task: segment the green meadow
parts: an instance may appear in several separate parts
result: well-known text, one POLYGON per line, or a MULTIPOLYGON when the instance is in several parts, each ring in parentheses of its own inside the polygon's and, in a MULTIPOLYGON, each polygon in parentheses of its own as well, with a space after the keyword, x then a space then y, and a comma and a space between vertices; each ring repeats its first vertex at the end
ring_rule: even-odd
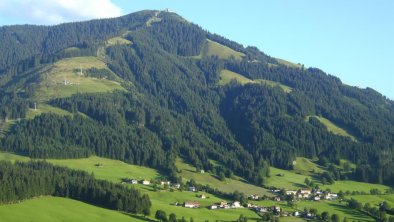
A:
POLYGON ((37 92, 35 97, 41 102, 54 98, 68 97, 77 93, 86 93, 109 92, 115 90, 122 90, 123 88, 119 82, 107 80, 108 79, 101 79, 86 77, 80 74, 80 69, 85 70, 91 68, 104 69, 108 69, 105 63, 96 57, 88 56, 90 57, 74 57, 61 60, 55 63, 49 72, 43 74, 42 80, 40 83, 40 87, 37 92))
POLYGON ((217 56, 221 59, 226 59, 233 58, 239 60, 241 60, 245 55, 244 53, 238 52, 228 47, 221 44, 208 39, 207 39, 202 48, 200 55, 196 56, 196 58, 201 58, 213 56, 217 56))
POLYGON ((220 181, 217 177, 207 172, 204 173, 196 172, 196 168, 186 163, 180 158, 178 158, 176 164, 178 170, 181 170, 180 176, 185 180, 194 179, 197 183, 205 185, 207 184, 222 191, 230 193, 237 190, 246 194, 247 195, 256 194, 261 196, 262 195, 272 196, 271 192, 263 188, 247 183, 244 179, 237 177, 232 178, 228 178, 224 181, 220 181))
POLYGON ((292 91, 292 88, 288 86, 273 81, 261 79, 258 79, 252 80, 240 74, 233 72, 229 70, 223 69, 222 71, 221 69, 219 76, 220 76, 219 85, 225 85, 229 83, 233 80, 235 80, 239 83, 243 85, 249 83, 256 83, 261 84, 272 87, 280 87, 284 92, 289 93, 292 91))
POLYGON ((65 198, 55 197, 42 197, 24 201, 18 204, 0 205, 0 222, 19 222, 23 221, 34 222, 99 222, 115 221, 119 222, 134 221, 145 221, 132 216, 116 211, 98 207, 74 200, 65 198))
POLYGON ((357 139, 344 129, 340 127, 334 123, 327 119, 323 117, 319 116, 307 116, 307 120, 308 122, 310 117, 314 117, 318 119, 322 124, 326 126, 327 130, 332 133, 338 135, 351 138, 354 142, 357 139))

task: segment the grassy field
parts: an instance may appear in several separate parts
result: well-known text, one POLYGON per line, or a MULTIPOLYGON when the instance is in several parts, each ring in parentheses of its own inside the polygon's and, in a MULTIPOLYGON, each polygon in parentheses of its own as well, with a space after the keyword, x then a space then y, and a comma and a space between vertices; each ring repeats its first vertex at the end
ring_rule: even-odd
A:
POLYGON ((41 102, 46 101, 53 98, 68 97, 73 94, 82 93, 109 92, 118 89, 123 89, 119 82, 107 80, 108 79, 101 79, 86 77, 79 74, 79 69, 85 70, 91 68, 104 69, 108 69, 105 63, 100 60, 96 57, 76 57, 72 58, 64 59, 55 63, 52 68, 48 73, 44 74, 38 91, 36 97, 41 102))
MULTIPOLYGON (((167 215, 174 212, 178 217, 183 216, 187 219, 193 217, 194 221, 236 220, 241 213, 248 216, 251 221, 257 220, 258 216, 252 211, 248 209, 208 210, 206 207, 214 203, 219 202, 225 199, 209 194, 204 194, 210 198, 204 199, 197 198, 198 193, 185 191, 159 191, 155 192, 151 186, 146 186, 138 184, 136 187, 151 197, 153 214, 159 209, 167 211, 167 215), (202 207, 199 209, 187 209, 180 206, 175 206, 174 203, 182 203, 189 200, 199 201, 202 207)), ((75 169, 83 170, 94 174, 99 179, 103 179, 118 183, 124 178, 151 179, 160 177, 160 173, 155 170, 149 168, 126 164, 120 161, 97 157, 91 157, 82 159, 57 160, 49 159, 47 161, 57 165, 66 166, 75 169), (99 162, 103 167, 96 167, 99 162)), ((207 184, 223 191, 230 192, 238 190, 247 194, 270 194, 266 189, 249 184, 239 180, 239 178, 233 179, 228 179, 224 182, 220 181, 208 173, 196 173, 196 169, 192 166, 184 162, 179 158, 176 164, 178 168, 183 171, 179 174, 185 179, 195 179, 198 183, 207 184)), ((349 219, 363 221, 372 221, 368 216, 364 215, 359 212, 346 208, 343 202, 321 201, 318 202, 306 201, 296 202, 296 208, 302 210, 305 208, 316 208, 320 213, 326 211, 331 214, 335 212, 343 218, 345 216, 349 219)), ((293 172, 275 168, 271 168, 271 177, 267 179, 266 184, 282 188, 293 189, 298 189, 304 187, 304 180, 306 176, 293 172)), ((320 186, 324 189, 329 188, 334 192, 350 190, 351 191, 355 190, 369 192, 370 189, 375 188, 379 189, 383 192, 390 187, 379 185, 363 183, 352 181, 337 181, 332 185, 320 186)), ((391 203, 394 201, 394 195, 382 195, 378 196, 368 195, 359 195, 355 196, 351 196, 363 202, 370 201, 377 203, 385 200, 391 203)), ((319 166, 307 159, 303 158, 297 158, 298 168, 294 169, 304 172, 309 172, 314 169, 319 170, 319 166)), ((0 160, 18 161, 28 161, 30 158, 8 153, 0 152, 0 160)), ((265 206, 280 205, 284 210, 291 211, 295 210, 288 207, 285 202, 264 201, 254 202, 261 206, 265 206)), ((281 218, 281 221, 290 221, 285 218, 281 218)), ((6 205, 9 206, 20 206, 18 205, 6 205)), ((0 215, 2 208, 0 207, 0 215)))
POLYGON ((52 113, 64 116, 69 115, 69 116, 73 115, 69 112, 65 110, 55 107, 52 106, 48 104, 42 103, 38 103, 37 106, 37 110, 35 110, 32 108, 29 109, 26 116, 26 119, 32 119, 36 116, 38 116, 42 114, 43 113, 52 113))
POLYGON ((284 92, 289 93, 292 91, 292 88, 274 81, 259 79, 252 80, 244 76, 229 70, 223 69, 225 70, 221 70, 220 75, 219 85, 224 85, 229 84, 231 80, 235 80, 241 84, 254 83, 256 83, 266 85, 271 87, 275 87, 279 86, 284 92))
POLYGON ((312 176, 316 174, 316 173, 320 173, 325 171, 322 167, 315 163, 311 160, 306 158, 301 157, 297 157, 295 161, 293 172, 297 174, 300 174, 308 176, 312 176))
POLYGON ((360 202, 365 203, 370 203, 372 207, 373 206, 378 206, 378 204, 383 202, 385 201, 390 204, 393 208, 394 204, 394 194, 391 194, 387 195, 356 195, 348 196, 348 199, 353 198, 360 202))
POLYGON ((322 124, 326 126, 327 130, 332 133, 338 135, 351 138, 354 142, 357 139, 344 129, 338 126, 329 120, 323 117, 317 116, 307 116, 306 120, 307 120, 308 122, 310 117, 314 117, 318 119, 322 124))
POLYGON ((19 204, 4 205, 0 206, 0 222, 18 222, 22 221, 35 222, 78 222, 82 221, 87 222, 98 222, 115 221, 119 222, 134 221, 144 221, 139 219, 119 212, 98 207, 78 201, 65 198, 55 197, 43 197, 25 201, 19 204))
POLYGON ((241 178, 237 178, 231 179, 227 178, 224 182, 219 180, 214 176, 207 172, 203 174, 199 173, 196 173, 196 168, 184 162, 178 157, 176 164, 177 168, 183 171, 179 175, 185 180, 194 179, 198 183, 203 184, 207 184, 220 190, 226 192, 233 192, 237 190, 244 193, 248 195, 253 194, 272 196, 270 192, 264 188, 253 185, 246 182, 241 178))
MULTIPOLYGON (((317 209, 319 214, 325 211, 329 212, 330 215, 334 214, 338 214, 341 218, 347 217, 351 221, 375 221, 371 217, 356 210, 350 209, 347 207, 345 202, 335 201, 295 201, 292 208, 288 206, 286 202, 266 201, 254 201, 253 203, 259 206, 263 206, 267 207, 275 205, 280 206, 282 210, 289 212, 299 211, 302 212, 305 208, 309 209, 313 208, 317 209)), ((289 218, 282 217, 280 221, 304 221, 303 219, 295 217, 287 217, 289 218)))
MULTIPOLYGON (((159 172, 151 168, 127 164, 121 161, 98 157, 96 156, 92 156, 88 158, 76 159, 47 159, 47 161, 56 165, 65 166, 74 169, 79 170, 83 170, 94 174, 97 178, 106 180, 111 181, 117 183, 121 182, 121 178, 144 179, 154 179, 160 176, 159 172), (102 166, 100 167, 96 166, 99 162, 102 166)), ((17 161, 29 161, 31 158, 23 156, 5 152, 0 152, 0 160, 7 160, 12 162, 17 161)))
POLYGON ((276 58, 277 62, 280 64, 293 68, 301 68, 302 66, 300 64, 296 64, 292 62, 287 61, 287 60, 276 58))
POLYGON ((228 59, 232 57, 236 59, 241 60, 245 55, 244 53, 238 52, 228 47, 213 41, 207 39, 202 48, 200 55, 199 55, 194 58, 202 58, 212 56, 217 56, 221 59, 228 59))
POLYGON ((288 93, 292 92, 293 89, 291 87, 281 84, 280 83, 268 80, 260 79, 255 79, 254 82, 256 82, 267 85, 272 87, 276 87, 279 86, 284 92, 288 93))
POLYGON ((315 175, 308 176, 300 174, 294 172, 271 167, 270 170, 271 177, 266 179, 266 186, 274 186, 278 188, 295 189, 299 189, 305 187, 304 181, 306 177, 313 180, 317 184, 319 184, 320 188, 324 190, 329 188, 333 192, 339 192, 341 189, 343 192, 348 191, 356 191, 369 193, 371 189, 377 189, 383 192, 391 188, 385 185, 365 183, 354 181, 347 180, 341 181, 337 181, 333 184, 327 185, 322 185, 315 175))
POLYGON ((220 79, 219 84, 221 85, 225 85, 229 83, 230 83, 231 80, 235 80, 240 83, 243 84, 249 83, 253 83, 253 80, 247 78, 237 73, 224 69, 225 70, 221 70, 220 75, 220 79))
POLYGON ((120 37, 115 37, 108 39, 106 42, 106 46, 123 45, 131 45, 132 43, 132 42, 124 38, 120 37))
MULTIPOLYGON (((197 193, 184 191, 184 192, 175 191, 177 192, 150 192, 148 193, 151 198, 152 202, 152 212, 156 212, 156 210, 160 209, 166 211, 167 215, 171 213, 175 213, 179 217, 184 216, 188 221, 191 217, 196 221, 206 221, 204 220, 214 221, 218 220, 222 221, 234 221, 239 218, 240 214, 247 216, 249 220, 254 221, 258 219, 258 215, 254 212, 250 210, 245 208, 241 209, 228 209, 210 210, 205 207, 210 205, 225 200, 206 193, 208 199, 201 199, 197 197, 197 193), (182 203, 185 201, 196 201, 200 202, 201 206, 199 209, 187 209, 181 206, 177 206, 173 205, 177 202, 182 203)), ((201 191, 199 194, 203 194, 201 191)))

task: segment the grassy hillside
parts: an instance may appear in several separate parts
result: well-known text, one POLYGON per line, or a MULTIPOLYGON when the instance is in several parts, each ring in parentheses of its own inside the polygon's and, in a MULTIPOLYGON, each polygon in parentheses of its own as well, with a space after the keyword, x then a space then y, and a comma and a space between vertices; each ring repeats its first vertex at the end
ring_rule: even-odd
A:
POLYGON ((232 57, 236 59, 241 60, 244 55, 245 57, 245 53, 238 52, 228 47, 216 42, 207 39, 203 46, 199 56, 196 56, 196 58, 200 58, 212 56, 217 56, 222 59, 228 59, 232 57))
POLYGON ((223 199, 214 196, 209 194, 205 194, 210 198, 205 199, 201 199, 197 197, 197 193, 184 191, 185 192, 175 192, 150 192, 149 195, 152 201, 152 212, 156 212, 156 210, 160 209, 166 211, 167 215, 171 213, 175 213, 178 217, 183 216, 188 220, 193 217, 194 221, 200 221, 202 222, 207 220, 212 221, 220 220, 227 221, 234 221, 239 218, 239 215, 242 214, 248 217, 250 221, 254 221, 259 218, 257 214, 251 210, 244 208, 242 209, 210 210, 205 207, 217 202, 223 201, 223 199), (202 208, 196 209, 187 209, 181 206, 175 206, 174 203, 182 203, 187 200, 196 201, 200 202, 202 208))
POLYGON ((303 67, 299 64, 296 64, 292 62, 287 61, 287 60, 276 58, 276 59, 278 63, 289 67, 296 68, 300 68, 303 67))
POLYGON ((203 184, 207 184, 220 190, 226 192, 233 192, 237 190, 244 193, 248 195, 252 194, 265 195, 271 196, 272 194, 267 190, 261 187, 250 184, 246 182, 241 178, 227 179, 223 182, 218 179, 213 175, 207 172, 203 174, 198 172, 196 172, 196 168, 182 161, 182 159, 178 158, 176 165, 178 169, 182 171, 179 175, 186 180, 194 179, 198 183, 203 184))
POLYGON ((253 83, 257 83, 266 85, 272 87, 281 87, 284 92, 289 93, 292 91, 292 88, 288 86, 273 81, 261 79, 258 79, 252 80, 240 74, 225 69, 221 71, 219 75, 220 75, 219 85, 224 85, 229 84, 231 80, 235 80, 241 84, 253 83))
POLYGON ((221 85, 225 85, 229 83, 230 83, 231 80, 235 80, 240 83, 243 84, 249 83, 253 83, 253 80, 247 78, 237 73, 224 69, 225 70, 221 70, 220 75, 220 79, 219 84, 221 85))
POLYGON ((318 119, 322 124, 326 126, 328 131, 334 134, 342 136, 351 138, 354 142, 357 139, 344 129, 338 126, 329 120, 323 117, 319 116, 307 116, 307 120, 309 120, 310 117, 314 117, 318 119))
POLYGON ((42 197, 36 199, 28 200, 18 204, 4 205, 0 206, 0 222, 18 222, 22 221, 37 222, 78 222, 82 221, 87 222, 98 222, 115 221, 119 222, 134 221, 145 221, 119 212, 98 207, 78 201, 65 198, 55 197, 42 197))
POLYGON ((132 43, 132 42, 124 38, 120 37, 115 37, 108 39, 106 43, 106 46, 121 45, 131 45, 132 43))
MULTIPOLYGON (((152 213, 159 209, 166 211, 167 215, 174 212, 178 217, 183 215, 187 219, 192 218, 196 221, 234 220, 238 218, 241 213, 248 216, 251 221, 255 221, 258 217, 254 212, 247 209, 211 210, 205 208, 214 203, 227 200, 205 193, 208 199, 201 199, 196 196, 201 193, 182 191, 184 192, 176 191, 172 192, 168 191, 153 191, 152 187, 144 186, 140 184, 136 186, 151 197, 152 205, 152 213), (201 209, 187 209, 180 206, 175 206, 175 202, 182 203, 189 200, 201 202, 201 209)), ((112 181, 118 183, 124 177, 141 179, 145 178, 150 179, 160 177, 159 172, 149 168, 126 164, 120 161, 97 157, 91 157, 82 159, 56 160, 51 159, 46 161, 59 165, 82 170, 92 173, 98 178, 112 181), (103 165, 101 167, 96 167, 97 162, 103 165)), ((183 171, 179 174, 185 179, 195 179, 198 183, 207 184, 211 186, 227 192, 232 192, 236 190, 249 194, 270 195, 267 190, 244 182, 239 180, 241 178, 231 179, 227 179, 224 183, 208 173, 196 173, 196 169, 192 166, 184 162, 179 158, 176 164, 178 168, 183 171)), ((305 208, 317 208, 319 212, 327 211, 331 214, 336 213, 342 217, 346 216, 348 219, 364 221, 373 221, 369 217, 351 209, 346 208, 345 203, 322 201, 318 202, 308 201, 296 202, 294 209, 288 207, 285 202, 264 201, 260 201, 256 204, 263 206, 280 205, 284 210, 293 211, 297 208, 302 211, 305 208)), ((293 172, 275 168, 271 168, 271 177, 267 179, 267 185, 290 189, 298 189, 304 187, 303 182, 306 176, 293 172)), ((320 186, 324 189, 329 188, 334 192, 350 190, 364 191, 368 193, 370 189, 376 188, 384 192, 388 187, 381 185, 362 183, 351 181, 337 181, 332 185, 320 186)), ((309 160, 304 158, 297 158, 298 168, 295 170, 303 170, 303 172, 309 172, 312 168, 320 169, 320 167, 309 160)), ((384 195, 378 196, 368 195, 348 196, 354 197, 364 202, 370 198, 376 202, 383 200, 394 201, 394 195, 384 195)), ((0 160, 21 161, 28 161, 30 158, 8 153, 0 152, 0 160)), ((21 206, 20 210, 24 211, 23 203, 15 205, 7 205, 2 207, 17 206, 21 206)), ((53 209, 53 214, 55 218, 57 209, 53 209)), ((281 221, 286 221, 286 218, 281 218, 281 221)), ((4 208, 0 207, 0 214, 4 208)))
POLYGON ((72 115, 71 113, 67 111, 50 105, 43 103, 38 103, 37 105, 37 109, 31 108, 29 109, 27 114, 26 117, 27 119, 31 119, 35 117, 36 116, 40 115, 43 113, 52 113, 64 116, 67 115, 72 115))
POLYGON ((104 69, 108 69, 105 63, 95 57, 75 57, 73 58, 63 59, 54 64, 49 72, 43 74, 39 89, 37 92, 36 98, 41 101, 45 101, 53 98, 68 97, 73 94, 82 93, 109 92, 118 89, 123 89, 119 82, 112 81, 105 79, 90 78, 80 74, 80 69, 85 70, 91 68, 104 69))
POLYGON ((308 177, 313 180, 316 184, 319 184, 320 188, 324 190, 329 188, 333 192, 339 192, 340 190, 344 191, 356 191, 369 193, 371 189, 377 189, 383 192, 388 189, 390 189, 390 187, 383 185, 377 184, 373 184, 360 182, 347 180, 341 181, 337 181, 333 184, 327 185, 322 185, 320 180, 316 176, 315 174, 311 174, 308 176, 289 171, 271 167, 270 171, 271 177, 266 180, 266 186, 272 186, 280 188, 293 189, 299 189, 305 187, 304 181, 306 177, 308 177))
POLYGON ((254 82, 256 82, 267 85, 272 87, 276 87, 279 86, 284 92, 289 93, 292 91, 292 88, 288 86, 281 84, 280 83, 268 80, 260 79, 255 79, 254 82))

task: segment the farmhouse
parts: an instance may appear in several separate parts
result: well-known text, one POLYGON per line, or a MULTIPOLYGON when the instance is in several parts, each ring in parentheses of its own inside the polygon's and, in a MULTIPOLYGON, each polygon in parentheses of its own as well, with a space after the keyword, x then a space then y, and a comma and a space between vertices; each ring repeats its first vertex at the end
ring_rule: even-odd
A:
POLYGON ((326 193, 325 195, 325 199, 330 200, 336 200, 338 197, 338 195, 334 193, 326 193))
POLYGON ((188 191, 195 192, 196 192, 196 188, 192 186, 188 188, 190 190, 188 191))
POLYGON ((286 192, 286 195, 296 195, 297 193, 298 192, 293 190, 284 191, 286 192))
POLYGON ((200 197, 198 198, 205 199, 206 199, 206 196, 203 194, 202 194, 198 196, 200 197))
POLYGON ((145 179, 145 180, 142 181, 142 184, 145 185, 149 185, 150 183, 150 181, 145 179))
POLYGON ((184 207, 187 208, 198 208, 200 207, 200 203, 195 201, 188 201, 184 202, 184 207))
POLYGON ((181 186, 178 182, 177 184, 174 184, 173 187, 177 189, 180 189, 180 185, 181 186))
POLYGON ((275 195, 274 200, 280 202, 278 201, 282 201, 281 200, 280 196, 276 196, 275 195))
POLYGON ((218 207, 217 205, 216 205, 212 205, 208 208, 212 210, 219 208, 218 207))
POLYGON ((253 200, 258 200, 259 198, 259 196, 255 194, 253 194, 248 197, 253 200))
POLYGON ((241 205, 239 201, 236 201, 232 203, 231 207, 234 208, 241 208, 241 205))
POLYGON ((134 179, 132 179, 130 183, 133 184, 138 184, 138 181, 134 179))
POLYGON ((163 185, 169 185, 172 184, 168 181, 161 181, 160 184, 163 185))

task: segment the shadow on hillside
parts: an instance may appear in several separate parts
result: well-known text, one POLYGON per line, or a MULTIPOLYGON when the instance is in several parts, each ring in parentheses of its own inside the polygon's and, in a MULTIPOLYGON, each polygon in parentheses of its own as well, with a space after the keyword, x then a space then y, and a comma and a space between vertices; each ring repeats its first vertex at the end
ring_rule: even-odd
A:
POLYGON ((337 211, 343 212, 344 213, 352 217, 348 217, 349 220, 364 221, 371 221, 369 220, 365 219, 361 219, 367 217, 365 216, 371 217, 357 210, 351 209, 339 204, 335 203, 327 203, 331 206, 337 211))
POLYGON ((134 218, 145 221, 153 222, 157 222, 156 221, 151 219, 144 216, 139 215, 135 215, 126 213, 123 213, 123 214, 131 217, 134 218))

